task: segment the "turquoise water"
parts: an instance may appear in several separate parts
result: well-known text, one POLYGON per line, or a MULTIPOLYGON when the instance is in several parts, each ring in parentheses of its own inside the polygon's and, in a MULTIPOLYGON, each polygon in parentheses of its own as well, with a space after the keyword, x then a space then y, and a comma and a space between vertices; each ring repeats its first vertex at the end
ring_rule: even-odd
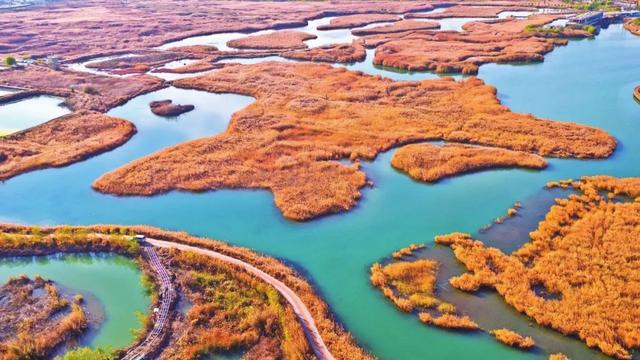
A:
POLYGON ((0 96, 2 96, 18 92, 17 90, 9 88, 0 87, 0 96))
MULTIPOLYGON (((218 95, 170 88, 140 97, 109 113, 132 120, 140 131, 130 142, 111 152, 65 168, 39 171, 19 176, 0 185, 0 217, 6 221, 42 224, 80 224, 103 223, 146 224, 208 236, 252 248, 287 260, 312 280, 338 317, 361 343, 382 359, 496 359, 544 358, 545 352, 562 351, 576 359, 588 359, 596 356, 580 343, 570 340, 533 353, 524 353, 502 346, 487 336, 458 334, 422 326, 416 318, 399 312, 368 284, 369 266, 399 248, 415 242, 432 242, 433 235, 455 231, 473 232, 504 213, 513 203, 539 194, 546 181, 596 174, 627 176, 639 175, 640 143, 637 138, 640 125, 640 106, 632 100, 631 93, 640 73, 640 40, 616 25, 604 31, 594 40, 574 41, 548 55, 544 63, 529 65, 488 65, 481 67, 479 77, 498 88, 500 99, 515 111, 533 113, 538 116, 593 125, 607 130, 621 142, 617 152, 607 161, 552 160, 546 171, 504 170, 490 171, 444 180, 433 186, 415 182, 389 167, 391 152, 380 155, 375 162, 364 164, 363 168, 376 186, 365 190, 358 207, 345 214, 326 217, 306 223, 287 222, 273 205, 271 194, 265 191, 228 190, 195 194, 176 192, 150 198, 133 197, 119 198, 93 192, 89 186, 100 175, 142 155, 176 143, 222 130, 231 114, 250 103, 250 98, 234 95, 218 95), (181 104, 196 104, 196 109, 169 122, 148 112, 148 101, 169 98, 181 104)), ((369 72, 391 74, 383 69, 361 66, 369 72)), ((499 310, 480 303, 488 314, 499 310)))
POLYGON ((100 325, 99 331, 90 331, 88 338, 81 338, 82 345, 94 347, 111 347, 115 348, 127 346, 134 338, 128 329, 137 329, 141 326, 133 314, 137 311, 148 312, 149 300, 141 286, 139 281, 141 273, 133 261, 120 256, 90 255, 59 255, 51 257, 37 257, 2 259, 0 263, 0 283, 5 283, 9 277, 25 274, 32 278, 38 274, 57 283, 72 292, 96 297, 104 308, 104 320, 100 325))
POLYGON ((69 109, 60 105, 63 101, 62 98, 50 96, 37 96, 6 104, 0 107, 0 134, 18 131, 38 125, 52 119, 70 113, 69 109))

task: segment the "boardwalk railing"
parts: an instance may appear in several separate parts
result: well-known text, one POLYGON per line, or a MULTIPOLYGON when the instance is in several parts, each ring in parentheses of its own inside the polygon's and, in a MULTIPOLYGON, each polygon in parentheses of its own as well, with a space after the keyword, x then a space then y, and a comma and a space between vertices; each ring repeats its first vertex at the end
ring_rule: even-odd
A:
POLYGON ((158 349, 164 339, 166 329, 168 328, 172 306, 177 297, 175 289, 172 282, 170 273, 162 263, 159 258, 153 246, 146 244, 142 247, 143 254, 148 260, 151 267, 156 274, 160 284, 160 290, 159 295, 160 305, 159 309, 155 314, 156 318, 152 330, 142 342, 135 347, 129 350, 122 358, 122 360, 139 360, 146 359, 158 349))

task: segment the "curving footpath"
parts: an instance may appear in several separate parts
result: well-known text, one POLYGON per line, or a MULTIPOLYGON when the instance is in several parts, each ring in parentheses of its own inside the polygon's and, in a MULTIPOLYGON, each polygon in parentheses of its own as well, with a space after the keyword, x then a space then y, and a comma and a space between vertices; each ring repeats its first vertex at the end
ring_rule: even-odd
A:
POLYGON ((326 346, 315 323, 311 314, 301 299, 287 285, 254 266, 250 264, 226 255, 210 250, 168 241, 147 238, 146 241, 151 245, 162 248, 172 248, 184 251, 189 251, 211 257, 226 262, 230 263, 242 268, 248 272, 266 282, 275 288, 287 301, 292 307, 303 328, 306 337, 316 356, 321 360, 336 360, 326 346))

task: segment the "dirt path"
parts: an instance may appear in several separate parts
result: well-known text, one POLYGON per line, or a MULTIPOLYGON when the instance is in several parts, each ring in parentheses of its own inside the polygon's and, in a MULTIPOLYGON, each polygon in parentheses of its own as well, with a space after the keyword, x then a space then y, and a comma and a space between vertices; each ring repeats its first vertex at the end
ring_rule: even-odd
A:
POLYGON ((190 251, 204 255, 239 266, 255 276, 261 279, 274 287, 287 301, 291 305, 303 328, 308 341, 317 357, 321 360, 336 360, 326 346, 316 326, 312 316, 302 300, 288 287, 282 282, 254 266, 250 264, 226 255, 210 250, 182 244, 154 239, 147 238, 146 241, 155 246, 163 248, 173 248, 185 251, 190 251))

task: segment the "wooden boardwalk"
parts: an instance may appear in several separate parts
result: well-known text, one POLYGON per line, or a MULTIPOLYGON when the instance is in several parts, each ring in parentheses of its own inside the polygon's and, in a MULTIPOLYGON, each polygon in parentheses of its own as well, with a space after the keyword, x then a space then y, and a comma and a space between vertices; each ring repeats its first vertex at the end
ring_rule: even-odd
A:
POLYGON ((159 310, 154 314, 156 318, 152 329, 145 339, 135 347, 129 350, 122 358, 122 360, 134 360, 149 359, 152 354, 158 349, 165 338, 166 330, 170 324, 170 317, 173 305, 177 297, 177 295, 169 272, 160 260, 153 246, 146 244, 142 246, 143 255, 148 259, 150 265, 160 282, 159 298, 160 304, 159 310))
POLYGON ((291 288, 279 280, 250 264, 243 261, 215 251, 179 243, 148 238, 147 242, 154 246, 165 248, 172 248, 184 251, 190 251, 204 255, 229 263, 233 264, 243 269, 274 287, 284 298, 291 306, 303 329, 308 342, 313 351, 320 360, 335 360, 335 359, 324 342, 310 312, 304 303, 291 288))
POLYGON ((172 242, 147 238, 142 247, 143 254, 148 260, 160 281, 160 307, 155 319, 153 329, 142 342, 128 351, 121 359, 126 360, 135 360, 150 359, 160 347, 167 334, 166 331, 170 325, 169 321, 173 305, 177 298, 176 292, 169 272, 164 266, 158 257, 154 247, 177 249, 183 251, 190 251, 208 256, 240 267, 274 287, 291 306, 303 329, 308 342, 319 360, 336 360, 325 344, 310 312, 302 300, 298 297, 296 293, 285 284, 254 266, 238 259, 207 249, 172 242))

